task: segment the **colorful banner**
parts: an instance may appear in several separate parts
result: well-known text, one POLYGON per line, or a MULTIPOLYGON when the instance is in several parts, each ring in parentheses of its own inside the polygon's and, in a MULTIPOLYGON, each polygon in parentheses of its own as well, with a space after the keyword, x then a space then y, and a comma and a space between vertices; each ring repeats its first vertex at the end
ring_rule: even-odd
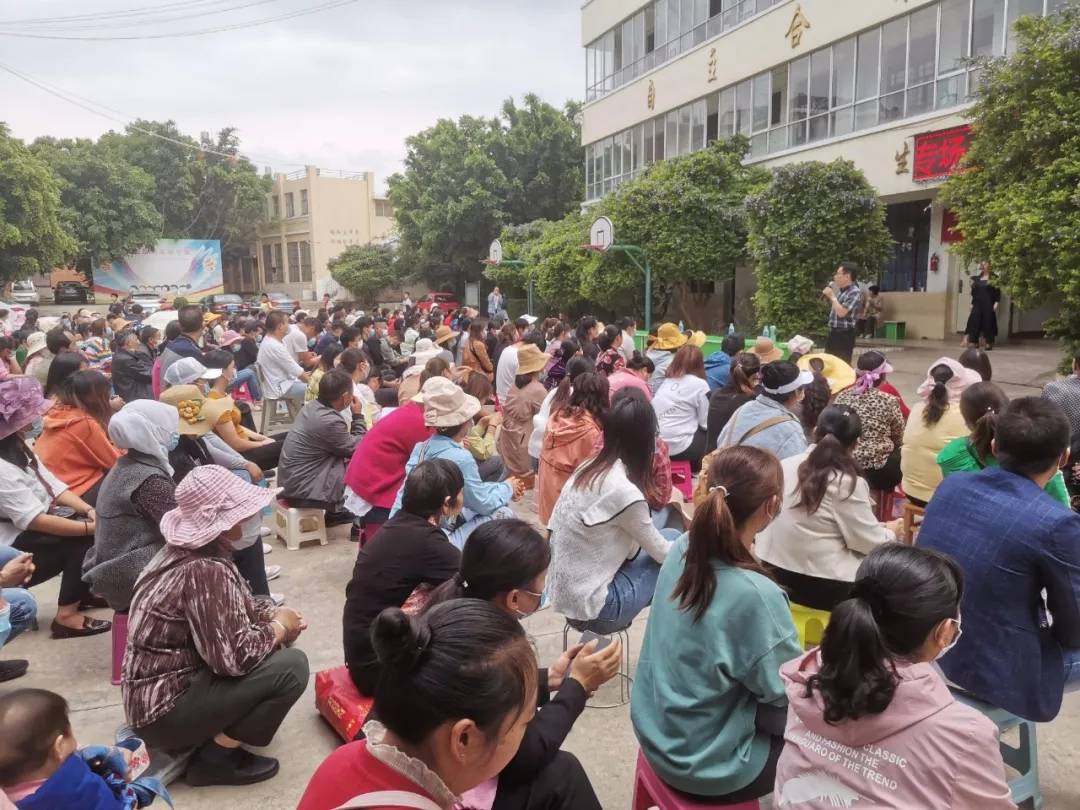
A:
POLYGON ((122 299, 133 293, 157 293, 170 300, 178 296, 183 296, 193 303, 204 296, 223 292, 222 260, 219 240, 159 240, 154 249, 130 255, 118 261, 93 261, 92 267, 96 301, 106 304, 114 293, 122 299))

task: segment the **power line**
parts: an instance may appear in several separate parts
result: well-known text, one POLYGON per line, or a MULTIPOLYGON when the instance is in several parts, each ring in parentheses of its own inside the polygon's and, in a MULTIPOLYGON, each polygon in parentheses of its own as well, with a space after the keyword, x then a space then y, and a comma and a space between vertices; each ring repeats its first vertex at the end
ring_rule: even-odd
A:
MULTIPOLYGON (((137 126, 130 122, 136 117, 111 107, 91 100, 47 82, 37 79, 1 63, 0 70, 8 73, 66 102, 137 132, 186 148, 192 151, 209 154, 231 159, 239 155, 217 151, 199 143, 194 144, 168 137, 152 130, 137 126), (98 107, 117 115, 110 115, 93 108, 98 107)), ((305 167, 310 164, 299 162, 290 162, 246 153, 245 158, 254 163, 276 163, 280 165, 305 167)), ((329 171, 335 171, 344 174, 366 174, 366 171, 333 169, 328 167, 319 167, 329 171)))
POLYGON ((52 34, 5 31, 0 31, 0 36, 31 39, 74 41, 125 41, 188 37, 238 30, 296 18, 330 10, 358 2, 358 0, 332 0, 317 6, 283 15, 213 28, 191 31, 151 34, 116 36, 64 36, 52 34))
MULTIPOLYGON (((174 9, 170 12, 171 16, 164 16, 147 19, 141 19, 122 21, 100 20, 80 21, 62 22, 54 25, 58 31, 102 31, 123 28, 149 26, 227 13, 273 2, 280 2, 280 0, 249 0, 240 4, 218 9, 198 10, 174 9)), ((234 3, 238 0, 214 0, 215 3, 225 2, 234 3)), ((45 25, 42 30, 48 31, 52 25, 45 25)), ((25 33, 37 31, 36 26, 25 33)), ((0 25, 7 25, 10 23, 0 23, 0 25)), ((144 12, 140 17, 150 12, 144 12)))
POLYGON ((178 1, 150 7, 145 6, 133 9, 116 10, 109 12, 98 12, 87 14, 42 18, 29 18, 18 20, 0 20, 0 25, 29 25, 48 24, 62 22, 77 22, 126 17, 152 15, 171 9, 186 8, 201 5, 220 5, 233 0, 178 0, 178 1))

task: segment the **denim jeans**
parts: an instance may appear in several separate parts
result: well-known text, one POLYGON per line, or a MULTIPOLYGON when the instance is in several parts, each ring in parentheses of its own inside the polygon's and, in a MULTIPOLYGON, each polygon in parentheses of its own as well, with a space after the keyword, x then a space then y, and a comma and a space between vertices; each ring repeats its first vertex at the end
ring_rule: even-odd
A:
POLYGON ((463 509, 461 515, 464 521, 447 533, 452 544, 459 549, 463 549, 466 541, 471 533, 479 526, 490 521, 500 519, 511 519, 516 517, 512 509, 508 506, 498 509, 490 515, 478 515, 468 509, 463 509))
MULTIPOLYGON (((0 633, 0 647, 31 626, 36 616, 37 610, 37 602, 29 590, 21 588, 4 588, 0 593, 0 597, 10 605, 10 630, 6 633, 0 633)), ((0 546, 0 569, 22 553, 10 546, 0 546)))
POLYGON ((1065 676, 1065 692, 1071 692, 1080 690, 1080 649, 1063 649, 1065 676))
POLYGON ((306 394, 307 388, 307 383, 298 380, 293 382, 280 398, 283 399, 296 399, 302 402, 306 394))
MULTIPOLYGON (((586 621, 570 621, 570 625, 581 631, 589 630, 601 635, 608 635, 628 626, 643 609, 651 604, 661 566, 641 549, 634 558, 626 560, 619 568, 609 586, 607 600, 599 615, 594 619, 586 621)), ((663 529, 660 533, 671 542, 682 534, 676 529, 663 529)))
POLYGON ((230 392, 238 386, 246 384, 252 399, 257 402, 262 400, 262 393, 258 386, 257 379, 253 368, 249 367, 237 372, 233 380, 227 388, 230 392))

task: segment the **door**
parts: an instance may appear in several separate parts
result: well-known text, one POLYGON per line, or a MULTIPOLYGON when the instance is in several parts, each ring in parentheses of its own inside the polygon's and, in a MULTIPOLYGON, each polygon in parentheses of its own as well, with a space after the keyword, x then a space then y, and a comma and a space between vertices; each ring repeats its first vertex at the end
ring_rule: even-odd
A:
POLYGON ((970 274, 967 267, 962 266, 960 258, 954 254, 946 253, 949 264, 949 271, 955 293, 955 317, 954 332, 959 333, 965 333, 967 329, 967 324, 971 303, 970 276, 974 271, 973 265, 970 274))

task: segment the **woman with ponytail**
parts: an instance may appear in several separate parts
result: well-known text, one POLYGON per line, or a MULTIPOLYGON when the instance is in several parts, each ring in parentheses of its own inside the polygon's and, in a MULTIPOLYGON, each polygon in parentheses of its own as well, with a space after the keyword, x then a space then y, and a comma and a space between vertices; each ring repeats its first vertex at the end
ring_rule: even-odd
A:
POLYGON ((917 392, 922 401, 913 406, 904 433, 901 454, 902 487, 910 502, 924 508, 943 478, 936 461, 937 454, 951 441, 966 435, 968 431, 959 407, 960 397, 966 389, 982 380, 978 372, 966 368, 954 359, 942 357, 931 366, 927 378, 919 387, 917 392))
MULTIPOLYGON (((956 472, 976 471, 999 465, 992 452, 998 415, 1011 401, 1002 389, 990 382, 981 382, 973 385, 962 393, 959 405, 961 413, 970 432, 968 436, 955 439, 947 444, 937 456, 936 461, 944 478, 956 472)), ((1068 508, 1071 503, 1062 472, 1058 471, 1045 487, 1046 492, 1068 508)))
POLYGON ((789 702, 786 741, 776 772, 777 805, 817 808, 863 806, 891 810, 938 808, 942 810, 1010 810, 1014 809, 993 722, 976 710, 957 701, 932 662, 947 653, 960 637, 963 582, 960 567, 948 556, 925 548, 891 544, 874 550, 861 564, 849 598, 835 608, 820 647, 781 667, 789 702))
POLYGON ((706 449, 711 450, 717 447, 718 437, 732 416, 741 406, 754 399, 758 393, 762 366, 759 356, 746 352, 738 354, 732 359, 727 383, 713 392, 710 398, 707 425, 706 449))
POLYGON ((718 805, 750 802, 772 792, 778 757, 782 749, 786 698, 779 667, 802 653, 785 594, 750 552, 756 536, 779 514, 783 492, 783 472, 776 455, 759 448, 738 445, 715 455, 707 471, 708 497, 696 512, 689 533, 677 539, 660 572, 633 686, 630 718, 645 757, 658 775, 672 787, 718 805))
POLYGON ((757 537, 756 554, 768 567, 794 603, 815 609, 829 611, 846 598, 857 569, 866 555, 882 544, 894 542, 902 528, 902 519, 883 524, 875 518, 868 484, 852 454, 862 435, 859 413, 847 405, 832 405, 822 410, 814 434, 814 443, 806 452, 781 461, 785 479, 784 507, 780 516, 757 537))

